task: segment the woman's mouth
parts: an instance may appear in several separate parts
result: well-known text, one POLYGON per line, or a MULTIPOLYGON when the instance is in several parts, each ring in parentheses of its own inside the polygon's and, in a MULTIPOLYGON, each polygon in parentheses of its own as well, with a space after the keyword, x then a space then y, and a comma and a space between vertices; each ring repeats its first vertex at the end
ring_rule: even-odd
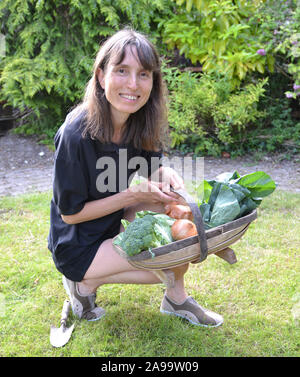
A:
POLYGON ((140 96, 132 95, 124 94, 120 94, 121 97, 128 100, 133 101, 137 100, 139 97, 140 96))

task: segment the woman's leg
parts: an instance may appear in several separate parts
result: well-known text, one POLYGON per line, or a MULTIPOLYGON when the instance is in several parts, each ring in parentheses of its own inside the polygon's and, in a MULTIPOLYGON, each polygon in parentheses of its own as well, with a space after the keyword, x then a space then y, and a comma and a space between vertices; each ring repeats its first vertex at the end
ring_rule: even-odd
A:
POLYGON ((112 244, 112 239, 107 239, 101 244, 93 261, 85 275, 83 280, 79 284, 79 290, 83 293, 86 291, 95 292, 99 285, 116 283, 123 284, 152 284, 161 282, 152 272, 142 270, 138 270, 130 264, 115 251, 112 244))
MULTIPOLYGON (((82 282, 77 285, 81 294, 88 294, 96 291, 98 287, 104 284, 154 284, 161 283, 161 281, 155 274, 150 271, 142 270, 138 270, 119 255, 114 249, 112 243, 112 239, 108 239, 101 244, 95 257, 82 282)), ((181 302, 187 297, 184 286, 184 275, 188 268, 188 265, 184 265, 170 270, 174 271, 175 279, 174 286, 171 288, 167 288, 166 292, 169 297, 175 301, 181 302)))
MULTIPOLYGON (((150 271, 138 270, 131 265, 114 250, 112 243, 112 239, 108 239, 101 244, 93 261, 82 281, 78 284, 77 289, 82 294, 89 294, 96 291, 98 287, 104 284, 120 283, 139 284, 148 284, 161 283, 156 275, 150 271)), ((223 322, 223 317, 202 307, 191 297, 187 296, 184 285, 184 275, 188 269, 188 264, 182 266, 172 269, 175 279, 173 287, 168 287, 162 301, 160 311, 166 314, 179 316, 184 318, 194 324, 209 327, 220 326, 223 322)), ((125 216, 129 221, 133 220, 137 211, 144 209, 160 212, 164 212, 163 208, 145 207, 138 206, 126 209, 125 216)), ((102 318, 104 310, 97 307, 92 310, 84 314, 84 316, 92 316, 92 320, 102 318)), ((119 231, 123 231, 122 226, 119 231)))
MULTIPOLYGON (((160 279, 155 274, 150 271, 140 270, 130 264, 115 251, 112 244, 112 239, 108 239, 101 244, 91 265, 85 275, 83 280, 78 285, 79 291, 83 294, 87 294, 96 291, 98 287, 104 284, 111 284, 115 283, 124 284, 152 284, 161 283, 160 279)), ((183 266, 172 269, 175 275, 175 282, 173 288, 167 288, 167 295, 176 301, 181 301, 187 297, 184 287, 184 275, 188 268, 188 264, 183 266)), ((165 208, 161 205, 147 205, 146 203, 142 203, 136 206, 128 207, 124 213, 124 217, 131 222, 135 217, 136 212, 143 210, 148 210, 163 213, 165 208)), ((123 231, 123 227, 121 226, 119 231, 123 231)))

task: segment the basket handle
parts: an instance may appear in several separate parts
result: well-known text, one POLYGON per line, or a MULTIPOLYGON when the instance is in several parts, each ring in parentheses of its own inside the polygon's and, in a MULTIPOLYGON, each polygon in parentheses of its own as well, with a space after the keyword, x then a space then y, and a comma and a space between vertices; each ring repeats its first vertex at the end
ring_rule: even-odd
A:
POLYGON ((204 261, 207 257, 208 250, 207 241, 204 225, 204 224, 200 210, 197 204, 194 200, 192 196, 187 193, 184 189, 180 189, 174 190, 176 189, 171 188, 171 190, 181 196, 186 202, 189 206, 193 214, 194 218, 194 222, 196 226, 198 234, 198 238, 200 246, 200 258, 193 262, 194 263, 198 263, 204 261))

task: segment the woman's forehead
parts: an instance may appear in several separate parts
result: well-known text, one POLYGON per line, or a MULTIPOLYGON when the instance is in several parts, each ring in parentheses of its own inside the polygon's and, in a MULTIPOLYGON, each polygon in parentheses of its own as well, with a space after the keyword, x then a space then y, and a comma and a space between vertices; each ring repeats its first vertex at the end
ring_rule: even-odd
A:
POLYGON ((112 62, 113 65, 127 64, 125 63, 133 60, 137 62, 140 66, 142 66, 137 51, 136 46, 131 46, 127 45, 121 53, 117 56, 115 58, 112 62))
POLYGON ((151 71, 155 69, 155 68, 154 58, 152 50, 151 53, 148 48, 146 52, 145 49, 139 48, 136 45, 132 44, 128 44, 121 50, 119 52, 112 60, 111 63, 113 65, 117 65, 124 64, 127 62, 137 62, 138 65, 143 68, 151 71))

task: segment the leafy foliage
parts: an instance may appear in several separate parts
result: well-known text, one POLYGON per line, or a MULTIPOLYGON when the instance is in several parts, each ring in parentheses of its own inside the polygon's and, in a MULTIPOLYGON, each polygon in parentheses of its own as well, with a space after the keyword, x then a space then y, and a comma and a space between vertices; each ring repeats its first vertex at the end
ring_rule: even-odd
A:
POLYGON ((276 64, 276 68, 288 76, 290 76, 290 87, 286 94, 287 97, 296 99, 300 94, 300 9, 298 0, 289 0, 283 1, 267 0, 250 19, 250 24, 256 24, 259 32, 258 37, 261 45, 275 57, 276 64))
POLYGON ((1 31, 6 37, 7 47, 6 56, 1 62, 2 69, 0 82, 1 88, 1 99, 21 110, 32 109, 35 120, 35 126, 31 131, 48 132, 50 137, 53 134, 65 116, 68 109, 81 99, 85 85, 89 78, 93 62, 101 41, 121 27, 129 25, 150 35, 154 42, 158 36, 155 25, 155 17, 162 14, 166 6, 167 0, 136 0, 132 1, 120 0, 59 0, 46 1, 42 0, 3 0, 0 4, 0 19, 1 31))
POLYGON ((172 147, 189 145, 189 153, 192 149, 195 154, 205 154, 218 156, 222 150, 229 149, 234 145, 244 143, 247 137, 248 128, 259 118, 264 116, 264 112, 259 110, 257 106, 260 98, 263 94, 267 79, 258 81, 257 84, 250 83, 243 88, 232 92, 229 78, 223 76, 217 77, 208 74, 204 74, 200 76, 188 72, 180 73, 175 69, 171 70, 167 71, 167 82, 172 82, 171 86, 169 106, 169 121, 171 130, 170 134, 172 141, 172 147))
POLYGON ((223 72, 231 81, 231 85, 235 87, 239 86, 240 82, 245 79, 248 73, 255 72, 264 73, 266 63, 271 71, 273 70, 274 60, 272 56, 268 54, 264 55, 259 52, 261 47, 258 41, 258 34, 261 32, 253 25, 248 25, 249 18, 257 9, 261 1, 257 1, 209 0, 177 0, 176 2, 179 6, 173 16, 168 20, 162 19, 160 26, 163 39, 170 49, 176 47, 180 49, 180 53, 184 55, 191 60, 193 64, 201 63, 203 71, 207 73, 223 72))
POLYGON ((299 105, 300 93, 299 62, 300 34, 300 13, 299 0, 278 1, 274 0, 132 0, 1 0, 0 5, 0 35, 5 35, 6 48, 5 55, 0 57, 0 100, 24 112, 27 117, 16 130, 22 133, 38 134, 51 143, 55 132, 69 110, 81 99, 86 83, 90 76, 93 62, 101 41, 119 29, 128 25, 148 35, 159 48, 162 55, 174 56, 175 51, 188 62, 199 65, 205 74, 200 78, 165 65, 164 70, 170 94, 169 112, 172 146, 188 152, 217 155, 224 150, 239 153, 255 149, 273 151, 288 142, 299 148, 299 124, 291 118, 291 108, 299 105), (274 86, 264 97, 265 83, 267 78, 271 87, 272 81, 280 82, 285 78, 285 85, 274 86), (290 102, 282 101, 284 91, 290 102))
POLYGON ((286 158, 298 152, 300 148, 300 123, 294 120, 291 115, 291 108, 289 105, 289 100, 286 98, 272 98, 267 96, 261 100, 259 107, 265 109, 265 117, 257 120, 255 129, 251 130, 248 135, 248 141, 244 148, 244 151, 256 151, 257 153, 270 152, 285 152, 285 156, 286 158))

